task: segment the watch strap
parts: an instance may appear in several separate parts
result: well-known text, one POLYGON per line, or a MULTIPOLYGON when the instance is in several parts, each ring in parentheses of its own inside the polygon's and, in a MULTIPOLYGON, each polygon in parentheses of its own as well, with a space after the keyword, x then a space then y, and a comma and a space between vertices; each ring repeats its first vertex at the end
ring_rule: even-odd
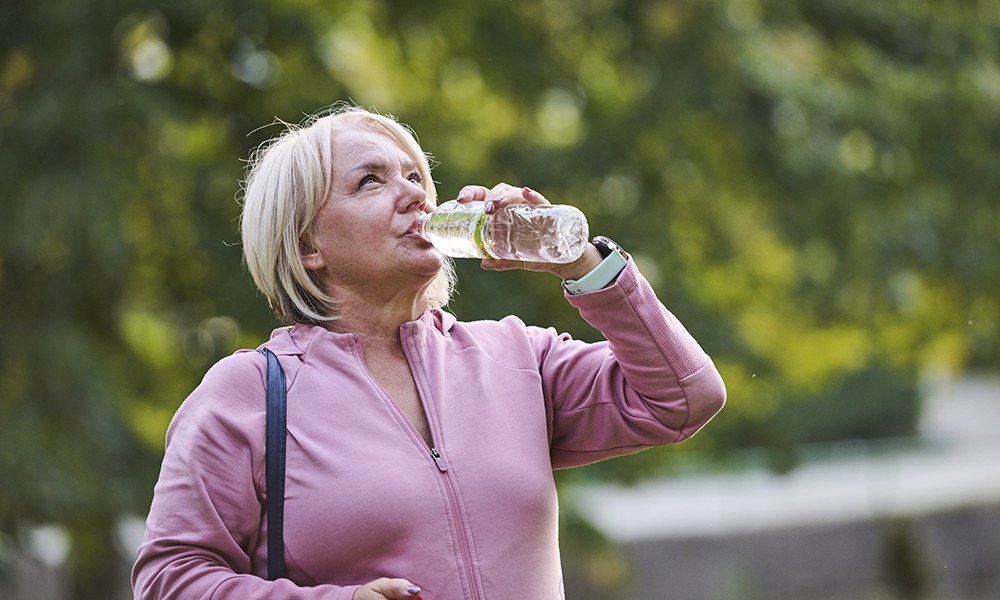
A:
POLYGON ((574 295, 596 291, 604 288, 616 278, 624 269, 628 262, 627 255, 616 246, 616 250, 609 253, 600 264, 580 279, 563 281, 563 286, 570 294, 574 295))

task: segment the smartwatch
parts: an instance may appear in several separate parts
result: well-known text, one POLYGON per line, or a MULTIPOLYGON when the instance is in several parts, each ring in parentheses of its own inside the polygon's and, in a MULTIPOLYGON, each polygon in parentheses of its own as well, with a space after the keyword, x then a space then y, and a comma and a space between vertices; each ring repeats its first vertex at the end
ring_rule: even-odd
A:
POLYGON ((605 236, 596 236, 592 242, 604 259, 600 264, 580 279, 563 281, 563 286, 571 295, 575 295, 599 290, 605 287, 618 276, 628 263, 628 256, 620 246, 605 236))

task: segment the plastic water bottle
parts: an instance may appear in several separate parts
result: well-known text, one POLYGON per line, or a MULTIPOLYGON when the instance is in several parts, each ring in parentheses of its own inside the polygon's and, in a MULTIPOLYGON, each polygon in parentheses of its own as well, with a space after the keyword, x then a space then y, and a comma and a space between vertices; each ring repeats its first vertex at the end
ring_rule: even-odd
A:
POLYGON ((454 200, 441 204, 433 213, 421 215, 416 232, 444 255, 459 258, 495 258, 535 262, 566 263, 575 261, 583 254, 589 239, 589 228, 585 215, 576 207, 565 205, 543 205, 513 204, 502 208, 491 215, 485 214, 485 201, 461 203, 454 200))

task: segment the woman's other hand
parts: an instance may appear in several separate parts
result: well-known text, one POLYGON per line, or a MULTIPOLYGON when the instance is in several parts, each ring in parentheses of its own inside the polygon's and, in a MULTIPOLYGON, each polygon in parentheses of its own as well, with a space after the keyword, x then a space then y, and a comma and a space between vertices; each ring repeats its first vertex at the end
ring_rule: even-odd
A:
MULTIPOLYGON (((487 258, 482 260, 481 266, 485 269, 499 271, 517 269, 550 272, 565 280, 581 278, 602 262, 603 258, 595 246, 589 243, 582 256, 572 263, 565 264, 521 261, 487 258)), ((491 189, 481 186, 464 186, 457 197, 459 203, 478 201, 486 201, 486 213, 491 214, 508 205, 519 203, 540 205, 551 204, 543 195, 527 187, 515 187, 502 182, 491 189)))
POLYGON ((356 590, 353 596, 353 600, 416 600, 420 598, 421 589, 405 579, 393 578, 380 578, 362 586, 356 590))

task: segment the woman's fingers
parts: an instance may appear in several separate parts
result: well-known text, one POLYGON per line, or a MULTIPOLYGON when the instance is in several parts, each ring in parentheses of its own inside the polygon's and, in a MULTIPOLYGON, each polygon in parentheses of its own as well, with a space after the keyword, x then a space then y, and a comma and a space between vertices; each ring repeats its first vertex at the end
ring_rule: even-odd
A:
POLYGON ((504 271, 517 269, 530 270, 541 270, 533 267, 537 267, 538 263, 531 263, 524 261, 519 261, 503 259, 497 259, 488 257, 481 260, 481 268, 494 271, 504 271))
POLYGON ((527 187, 515 187, 505 183, 499 183, 492 188, 476 185, 469 185, 462 188, 456 198, 459 203, 478 202, 486 202, 486 212, 491 214, 498 209, 508 205, 517 203, 536 204, 550 204, 543 195, 527 187))
POLYGON ((495 271, 504 271, 516 269, 549 272, 564 280, 571 279, 578 279, 588 273, 601 263, 603 258, 595 246, 588 244, 582 256, 572 263, 552 263, 520 261, 503 259, 487 258, 482 259, 481 264, 482 268, 495 271))
POLYGON ((491 190, 483 186, 473 185, 463 186, 456 199, 457 199, 459 203, 464 203, 476 201, 485 201, 491 190))
POLYGON ((527 187, 516 187, 501 183, 492 188, 486 198, 486 212, 491 214, 497 210, 511 204, 523 203, 530 204, 550 204, 543 195, 527 187))
POLYGON ((548 200, 540 193, 528 187, 521 188, 521 195, 525 202, 531 204, 550 204, 548 200))
POLYGON ((380 578, 364 585, 357 589, 353 596, 353 600, 415 600, 420 597, 421 589, 417 586, 405 579, 395 578, 380 578))

